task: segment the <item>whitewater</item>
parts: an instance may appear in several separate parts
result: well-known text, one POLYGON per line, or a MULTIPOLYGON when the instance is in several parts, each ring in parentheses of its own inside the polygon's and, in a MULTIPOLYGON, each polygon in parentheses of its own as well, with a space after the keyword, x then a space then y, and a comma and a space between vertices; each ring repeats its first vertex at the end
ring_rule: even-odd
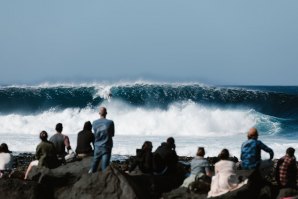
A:
MULTIPOLYGON (((131 82, 125 83, 46 84, 32 86, 24 85, 16 85, 0 86, 0 142, 6 142, 12 151, 21 152, 34 152, 36 146, 39 142, 38 135, 41 130, 46 130, 50 136, 55 133, 54 128, 56 123, 61 122, 64 126, 64 133, 69 135, 72 147, 76 148, 76 135, 82 128, 85 121, 92 121, 98 118, 98 107, 105 106, 108 110, 108 118, 114 119, 116 130, 114 141, 113 155, 135 155, 135 149, 140 147, 144 141, 149 140, 153 142, 154 149, 158 147, 167 137, 172 136, 176 139, 177 152, 179 155, 194 156, 198 146, 206 147, 206 156, 216 156, 222 148, 228 148, 234 156, 239 157, 241 144, 246 138, 246 133, 249 128, 255 126, 260 130, 260 138, 264 143, 273 148, 277 158, 282 156, 289 145, 298 149, 297 122, 298 91, 297 87, 229 87, 210 86, 197 83, 180 83, 131 82)), ((268 154, 263 154, 263 158, 268 158, 268 154)))

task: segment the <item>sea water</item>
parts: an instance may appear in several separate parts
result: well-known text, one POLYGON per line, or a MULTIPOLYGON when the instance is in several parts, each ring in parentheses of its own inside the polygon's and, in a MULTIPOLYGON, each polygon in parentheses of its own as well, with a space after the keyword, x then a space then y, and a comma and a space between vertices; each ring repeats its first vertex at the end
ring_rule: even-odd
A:
MULTIPOLYGON (((148 140, 153 142, 154 149, 158 147, 167 137, 171 136, 175 138, 178 155, 194 156, 199 145, 205 147, 207 156, 215 156, 224 148, 229 149, 232 155, 239 157, 241 144, 246 140, 246 133, 250 127, 258 127, 260 135, 259 139, 273 149, 277 158, 283 155, 288 147, 298 148, 298 87, 230 86, 210 86, 197 83, 170 83, 148 82, 111 83, 52 84, 32 85, 16 85, 0 86, 0 142, 6 142, 9 146, 10 150, 20 152, 34 152, 39 140, 39 131, 46 130, 51 137, 55 132, 54 128, 57 122, 63 123, 64 128, 63 132, 70 137, 72 148, 75 149, 76 145, 77 134, 82 128, 86 121, 92 121, 98 118, 98 107, 103 106, 107 107, 108 111, 107 117, 114 120, 116 130, 114 140, 113 154, 126 155, 134 155, 136 148, 140 148, 144 141, 148 140)), ((265 160, 269 156, 265 153, 261 154, 265 160)))

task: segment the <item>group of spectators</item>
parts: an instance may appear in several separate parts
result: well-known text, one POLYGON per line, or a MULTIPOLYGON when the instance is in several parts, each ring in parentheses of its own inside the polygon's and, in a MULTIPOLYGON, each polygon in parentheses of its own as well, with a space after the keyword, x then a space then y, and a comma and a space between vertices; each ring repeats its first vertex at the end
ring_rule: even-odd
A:
POLYGON ((109 164, 110 160, 113 143, 112 137, 114 136, 114 124, 112 120, 106 119, 107 111, 105 107, 101 107, 99 111, 100 118, 94 121, 92 125, 90 121, 85 122, 83 130, 79 132, 77 138, 77 142, 76 153, 72 150, 68 136, 62 134, 63 126, 60 122, 56 126, 56 133, 48 140, 48 135, 46 131, 42 131, 40 134, 41 143, 37 146, 36 151, 36 160, 31 162, 25 174, 24 179, 27 179, 29 173, 32 169, 33 166, 43 166, 49 168, 55 168, 69 160, 78 157, 82 158, 93 155, 93 160, 89 172, 90 173, 96 172, 98 167, 99 162, 101 161, 101 168, 103 172, 109 164), (92 132, 92 127, 94 132, 92 132))
MULTIPOLYGON (((191 162, 191 169, 190 176, 184 180, 183 187, 189 188, 195 181, 205 176, 206 179, 211 181, 210 190, 207 197, 215 197, 236 189, 246 184, 247 180, 241 181, 239 177, 236 173, 236 169, 249 170, 258 170, 267 166, 269 166, 267 161, 261 161, 261 149, 270 154, 270 160, 274 158, 274 153, 272 149, 265 145, 262 141, 258 140, 258 132, 256 128, 251 128, 247 134, 248 140, 243 143, 241 147, 241 161, 237 165, 230 156, 228 149, 223 149, 218 156, 219 161, 214 164, 214 175, 212 175, 209 162, 204 158, 205 150, 203 147, 199 147, 195 158, 191 162)), ((296 188, 296 182, 297 172, 296 159, 294 155, 296 149, 289 147, 286 151, 285 155, 277 161, 275 168, 275 178, 280 188, 296 188)))
MULTIPOLYGON (((99 112, 100 118, 91 123, 89 120, 85 123, 82 131, 78 133, 77 142, 77 146, 75 152, 72 150, 68 136, 62 134, 63 126, 60 122, 56 126, 56 133, 48 141, 48 133, 45 131, 40 132, 39 136, 41 141, 36 150, 36 160, 31 162, 25 174, 26 180, 33 166, 41 166, 49 168, 55 168, 72 158, 77 157, 83 158, 87 156, 94 156, 91 163, 89 173, 97 172, 100 161, 101 163, 101 170, 104 171, 110 163, 113 144, 114 128, 114 121, 106 119, 107 111, 105 107, 100 107, 99 112)), ((219 161, 214 164, 214 171, 210 167, 210 163, 205 157, 205 150, 202 146, 198 148, 196 156, 191 161, 190 165, 191 167, 189 175, 184 181, 182 186, 189 188, 192 183, 199 179, 204 179, 210 182, 210 190, 207 197, 212 197, 217 196, 238 188, 245 184, 247 181, 240 181, 236 173, 236 168, 247 170, 256 170, 262 167, 261 149, 270 154, 270 160, 274 158, 274 153, 272 149, 265 145, 262 141, 258 140, 258 132, 256 128, 252 128, 248 131, 247 140, 241 145, 241 161, 238 165, 233 161, 231 161, 230 155, 228 149, 223 149, 218 156, 219 161)), ((153 146, 151 141, 145 141, 141 149, 136 149, 136 156, 129 168, 128 172, 132 174, 141 172, 140 173, 156 175, 162 175, 175 174, 177 167, 178 159, 174 137, 170 137, 163 143, 152 153, 153 146)), ((296 188, 296 178, 297 174, 296 159, 294 155, 295 149, 291 147, 286 150, 286 155, 277 161, 275 175, 277 183, 281 187, 287 187, 296 188)), ((4 142, 0 147, 0 175, 2 176, 5 171, 11 170, 12 166, 12 156, 7 146, 4 142)))

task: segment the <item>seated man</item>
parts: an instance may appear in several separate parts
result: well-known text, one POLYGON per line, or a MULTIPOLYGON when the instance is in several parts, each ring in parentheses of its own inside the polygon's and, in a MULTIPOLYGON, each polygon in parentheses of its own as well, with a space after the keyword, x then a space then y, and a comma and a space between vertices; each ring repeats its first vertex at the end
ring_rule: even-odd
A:
POLYGON ((251 128, 247 134, 248 140, 243 143, 241 149, 241 161, 242 159, 241 165, 242 169, 248 170, 260 168, 259 167, 261 164, 261 150, 263 150, 270 154, 270 160, 272 160, 274 155, 274 154, 273 150, 264 144, 259 140, 258 139, 258 132, 256 128, 251 128))
POLYGON ((56 129, 56 134, 54 134, 50 139, 50 143, 51 141, 54 145, 56 149, 58 158, 60 160, 64 160, 65 156, 68 154, 73 153, 73 151, 71 149, 70 142, 68 136, 62 134, 63 127, 61 123, 58 123, 56 126, 55 131, 56 129), (65 149, 66 147, 67 151, 66 153, 65 149))
POLYGON ((51 169, 59 166, 56 150, 53 144, 47 140, 48 136, 47 132, 46 131, 42 131, 40 134, 41 143, 37 146, 35 157, 36 155, 36 160, 31 162, 26 172, 24 180, 25 178, 25 181, 28 177, 29 172, 31 171, 33 166, 38 166, 42 167, 43 166, 51 169))
POLYGON ((174 173, 176 170, 177 163, 178 161, 178 157, 175 150, 175 141, 173 137, 169 137, 167 140, 167 142, 162 143, 156 150, 153 155, 153 164, 154 170, 156 174, 167 174, 174 173))
POLYGON ((93 155, 93 151, 92 147, 94 148, 94 135, 92 132, 92 125, 90 121, 87 121, 84 125, 83 130, 78 133, 77 139, 77 143, 76 152, 79 157, 83 157, 93 155), (92 143, 92 146, 91 145, 92 143))
POLYGON ((153 156, 152 151, 153 145, 152 147, 152 142, 148 141, 145 141, 142 147, 142 149, 137 149, 137 153, 135 158, 129 170, 129 172, 131 172, 137 167, 143 173, 152 173, 152 166, 153 156))
POLYGON ((197 151, 197 152, 196 156, 192 159, 191 164, 191 171, 190 176, 185 179, 182 185, 182 187, 184 187, 189 188, 190 184, 194 182, 199 178, 203 176, 209 176, 204 178, 206 179, 210 178, 210 180, 211 182, 211 178, 212 174, 210 168, 209 162, 204 158, 205 154, 205 150, 204 147, 199 147, 197 151))
POLYGON ((276 170, 276 180, 280 188, 296 188, 296 182, 297 172, 296 159, 294 155, 295 151, 295 149, 291 147, 286 150, 286 155, 279 159, 277 163, 276 170))

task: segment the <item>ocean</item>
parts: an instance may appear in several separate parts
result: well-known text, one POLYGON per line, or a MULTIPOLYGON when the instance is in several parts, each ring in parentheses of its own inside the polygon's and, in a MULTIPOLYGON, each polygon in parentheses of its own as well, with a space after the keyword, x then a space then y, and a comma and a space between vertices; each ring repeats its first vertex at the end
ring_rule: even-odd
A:
MULTIPOLYGON (((64 125, 63 133, 69 135, 73 150, 75 149, 77 133, 82 129, 85 121, 92 121, 98 118, 98 107, 105 106, 108 110, 107 117, 114 120, 116 130, 114 140, 113 155, 134 155, 136 148, 140 148, 144 141, 149 140, 153 142, 154 149, 169 136, 173 136, 176 141, 176 148, 178 155, 189 156, 194 156, 198 147, 203 146, 206 150, 206 156, 215 156, 224 148, 229 149, 232 155, 239 157, 241 144, 246 140, 246 133, 250 127, 257 127, 260 134, 259 139, 274 149, 276 159, 283 155, 287 147, 298 148, 298 86, 212 86, 199 83, 165 83, 142 81, 138 82, 104 83, 54 84, 49 83, 37 85, 10 85, 0 86, 0 142, 6 142, 11 150, 17 152, 34 152, 39 140, 38 136, 41 130, 46 130, 50 136, 55 133, 54 126, 60 122, 64 125)), ((265 152, 261 155, 265 159, 269 157, 265 152)))

